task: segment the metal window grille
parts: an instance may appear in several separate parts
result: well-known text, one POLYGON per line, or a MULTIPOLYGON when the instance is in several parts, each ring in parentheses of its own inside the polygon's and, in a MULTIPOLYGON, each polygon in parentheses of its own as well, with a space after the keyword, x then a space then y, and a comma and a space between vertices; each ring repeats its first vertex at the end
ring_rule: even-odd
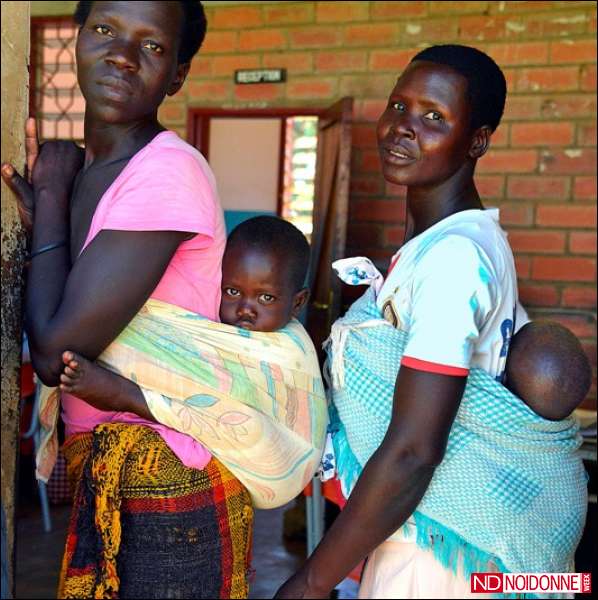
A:
POLYGON ((81 143, 83 141, 85 102, 77 83, 75 50, 77 27, 71 17, 66 18, 34 18, 31 24, 30 114, 38 120, 40 139, 70 139, 81 143))

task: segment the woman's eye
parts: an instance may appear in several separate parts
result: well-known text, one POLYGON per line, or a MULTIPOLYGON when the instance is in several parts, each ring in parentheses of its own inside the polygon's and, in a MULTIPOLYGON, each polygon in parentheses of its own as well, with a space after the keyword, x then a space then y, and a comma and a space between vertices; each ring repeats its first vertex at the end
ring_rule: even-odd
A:
POLYGON ((147 48, 156 53, 161 54, 165 51, 164 50, 162 46, 154 42, 150 41, 146 41, 143 45, 144 48, 147 48))
POLYGON ((275 297, 269 294, 261 294, 259 298, 260 301, 264 303, 272 303, 275 299, 275 297))
POLYGON ((444 120, 442 116, 439 112, 435 111, 430 111, 424 115, 424 118, 431 120, 437 121, 444 120))
POLYGON ((236 297, 240 295, 240 292, 234 288, 232 288, 228 287, 230 288, 225 288, 225 294, 231 297, 236 297))
POLYGON ((102 25, 97 25, 93 27, 94 31, 102 35, 108 35, 112 36, 114 35, 112 31, 108 26, 102 25))
POLYGON ((400 102, 392 102, 391 104, 391 108, 393 108, 395 110, 402 112, 404 111, 406 107, 405 107, 404 103, 400 102))

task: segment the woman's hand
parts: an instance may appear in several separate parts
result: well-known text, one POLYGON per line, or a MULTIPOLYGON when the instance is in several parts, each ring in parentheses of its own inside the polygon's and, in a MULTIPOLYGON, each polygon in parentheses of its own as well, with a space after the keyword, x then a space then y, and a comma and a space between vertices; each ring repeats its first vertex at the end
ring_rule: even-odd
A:
POLYGON ((13 166, 7 163, 2 163, 1 173, 2 177, 6 184, 17 197, 17 207, 22 224, 29 234, 33 226, 34 200, 33 190, 31 184, 31 176, 39 151, 39 145, 36 122, 34 118, 29 118, 26 120, 25 131, 26 167, 26 178, 21 177, 16 171, 13 166))
POLYGON ((35 206, 35 198, 34 189, 37 193, 42 189, 57 189, 61 191, 60 198, 69 197, 73 182, 76 175, 83 166, 84 158, 84 150, 72 142, 62 141, 53 141, 47 142, 40 147, 35 119, 29 118, 26 123, 25 130, 26 164, 26 174, 23 178, 16 170, 13 165, 6 163, 2 165, 1 172, 2 178, 17 198, 17 206, 22 223, 28 232, 32 231, 35 206))
POLYGON ((326 599, 330 597, 331 590, 321 590, 311 589, 308 584, 308 580, 305 569, 301 569, 294 575, 290 578, 279 588, 274 597, 276 599, 326 599))
POLYGON ((32 172, 31 180, 36 196, 43 191, 56 191, 60 197, 69 197, 75 177, 83 167, 85 155, 84 150, 71 141, 53 140, 44 143, 40 148, 39 153, 32 172))

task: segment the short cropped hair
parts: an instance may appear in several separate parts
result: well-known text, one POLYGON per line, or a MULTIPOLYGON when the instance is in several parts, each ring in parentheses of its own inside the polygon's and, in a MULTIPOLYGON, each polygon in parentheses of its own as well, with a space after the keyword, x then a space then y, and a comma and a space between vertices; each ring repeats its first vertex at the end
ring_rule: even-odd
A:
MULTIPOLYGON (((182 7, 183 12, 181 32, 181 42, 177 59, 179 65, 190 62, 201 46, 205 38, 207 27, 207 22, 204 10, 200 0, 179 0, 182 7)), ((84 25, 91 11, 93 0, 82 0, 78 2, 74 15, 74 20, 80 28, 84 25)))
POLYGON ((493 59, 476 48, 459 45, 439 45, 427 48, 417 54, 411 61, 427 61, 448 66, 463 76, 468 81, 467 92, 471 108, 471 125, 472 131, 487 124, 493 132, 498 126, 504 111, 507 89, 505 77, 502 71, 493 59))
POLYGON ((297 227, 281 218, 269 216, 259 216, 246 220, 235 227, 228 237, 227 246, 242 243, 282 258, 288 270, 294 293, 303 288, 309 267, 310 255, 310 246, 305 236, 297 227))
POLYGON ((535 411, 548 419, 557 420, 567 417, 585 398, 590 388, 592 379, 592 369, 588 358, 576 336, 565 327, 555 322, 538 320, 527 323, 512 337, 507 360, 505 385, 528 404, 535 411))

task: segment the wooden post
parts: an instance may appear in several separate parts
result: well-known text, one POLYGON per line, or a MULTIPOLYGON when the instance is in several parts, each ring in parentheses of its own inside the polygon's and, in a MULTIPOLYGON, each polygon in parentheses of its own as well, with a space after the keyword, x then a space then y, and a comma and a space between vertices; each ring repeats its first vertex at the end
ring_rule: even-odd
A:
MULTIPOLYGON (((1 525, 7 529, 1 533, 4 542, 2 571, 8 581, 3 581, 3 598, 5 592, 14 598, 14 562, 16 470, 18 453, 19 410, 20 388, 19 383, 21 348, 22 301, 24 250, 24 236, 21 228, 14 198, 6 186, 2 184, 1 193, 2 277, 1 296, 1 364, 1 500, 6 519, 1 525)), ((21 171, 24 164, 24 125, 28 110, 28 80, 30 16, 30 3, 23 1, 2 1, 1 42, 2 65, 1 102, 1 149, 2 161, 12 163, 21 171)))

